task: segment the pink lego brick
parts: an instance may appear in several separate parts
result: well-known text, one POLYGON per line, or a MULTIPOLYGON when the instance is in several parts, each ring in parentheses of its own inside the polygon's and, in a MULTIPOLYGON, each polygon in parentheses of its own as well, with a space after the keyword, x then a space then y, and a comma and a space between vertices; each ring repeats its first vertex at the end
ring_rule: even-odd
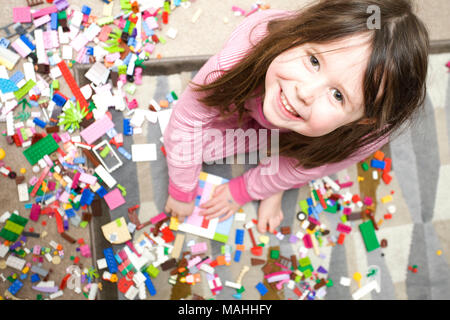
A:
POLYGON ((196 257, 188 261, 188 263, 187 267, 190 268, 194 266, 200 262, 201 260, 202 259, 198 256, 196 256, 196 257))
POLYGON ((31 209, 30 216, 30 220, 35 221, 35 222, 38 221, 40 214, 41 209, 39 204, 33 204, 31 209))
POLYGON ((99 41, 104 42, 107 40, 108 40, 109 35, 112 31, 112 28, 110 26, 106 25, 104 26, 103 26, 99 35, 98 36, 99 41))
POLYGON ((16 23, 29 23, 32 21, 31 18, 31 11, 30 7, 16 7, 14 8, 13 9, 13 21, 16 23))
POLYGON ((311 236, 309 234, 305 234, 303 238, 303 240, 305 247, 309 249, 313 247, 312 242, 311 236))
POLYGON ((108 131, 114 127, 114 124, 109 117, 105 115, 105 116, 100 119, 96 121, 86 128, 80 132, 81 137, 89 144, 91 144, 94 142, 108 131))
POLYGON ((337 231, 348 234, 349 233, 351 232, 352 228, 349 226, 345 225, 341 223, 339 223, 337 227, 337 231))
POLYGON ((52 6, 50 7, 44 8, 37 11, 33 13, 32 14, 33 19, 37 19, 45 15, 50 15, 51 13, 55 13, 58 11, 56 6, 52 6))
POLYGON ((80 247, 80 252, 83 257, 91 257, 91 252, 89 247, 90 246, 86 244, 80 247))
POLYGON ((201 254, 206 252, 207 250, 207 246, 206 242, 202 242, 200 243, 194 244, 194 245, 190 247, 192 255, 193 254, 201 254))
POLYGON ((45 24, 51 21, 51 19, 49 15, 45 15, 39 18, 34 20, 33 23, 36 28, 45 24))
POLYGON ((149 220, 153 224, 155 224, 163 220, 167 217, 165 213, 163 212, 161 212, 161 213, 149 220))
POLYGON ((79 180, 80 181, 85 183, 88 184, 92 185, 96 183, 97 179, 95 176, 85 173, 81 173, 79 180))
POLYGON ((111 191, 104 196, 104 199, 111 211, 112 210, 113 210, 124 204, 126 202, 118 188, 115 188, 115 189, 111 191))
POLYGON ((65 191, 60 195, 58 200, 63 203, 67 203, 69 200, 70 194, 65 191))

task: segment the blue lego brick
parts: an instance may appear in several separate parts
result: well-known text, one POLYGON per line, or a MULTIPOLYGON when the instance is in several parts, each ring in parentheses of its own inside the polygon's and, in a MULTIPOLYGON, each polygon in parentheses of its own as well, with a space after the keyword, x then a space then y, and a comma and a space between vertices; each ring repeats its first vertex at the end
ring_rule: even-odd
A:
POLYGON ((263 297, 268 291, 268 290, 265 285, 261 282, 259 282, 256 286, 256 288, 263 297))
POLYGON ((86 46, 87 51, 86 52, 87 55, 92 56, 94 53, 94 48, 91 46, 86 46))
POLYGON ((146 278, 145 283, 148 290, 151 296, 155 295, 156 294, 156 290, 151 280, 149 275, 145 272, 143 272, 143 273, 146 278))
POLYGON ((32 283, 34 283, 40 281, 40 278, 38 274, 33 274, 30 279, 32 283))
POLYGON ((240 262, 240 260, 242 252, 241 250, 237 250, 235 251, 234 260, 236 262, 240 262))
POLYGON ((100 186, 100 188, 95 192, 102 198, 108 193, 106 189, 102 186, 100 186))
POLYGON ((8 289, 8 290, 12 295, 16 295, 19 290, 23 287, 23 283, 20 280, 16 279, 12 284, 8 289))
POLYGON ((115 254, 114 257, 116 261, 118 264, 122 264, 123 262, 123 261, 119 255, 117 254, 115 254))
POLYGON ((116 261, 114 257, 114 253, 112 248, 107 248, 103 250, 104 255, 107 263, 108 269, 110 273, 116 273, 118 270, 118 266, 116 261))
POLYGON ((384 169, 385 167, 385 161, 375 160, 377 159, 372 159, 371 162, 371 167, 375 168, 384 169))
POLYGON ((308 205, 310 206, 314 205, 313 204, 312 198, 307 198, 306 200, 308 205))
POLYGON ((133 128, 130 124, 130 119, 123 119, 123 134, 129 136, 133 135, 133 128))
POLYGON ((21 80, 25 79, 25 78, 24 74, 20 71, 17 71, 8 79, 13 82, 17 85, 21 80))
POLYGON ((181 4, 181 0, 174 0, 173 3, 176 7, 180 6, 181 4))
POLYGON ((166 100, 170 103, 172 103, 174 100, 171 94, 169 93, 170 94, 166 94, 166 100))
POLYGON ((89 6, 83 5, 82 8, 81 12, 85 15, 90 15, 91 11, 91 8, 89 6))
POLYGON ((57 93, 54 93, 52 100, 56 105, 61 107, 65 104, 67 100, 64 97, 57 93))
POLYGON ((66 210, 65 209, 65 213, 66 215, 69 219, 75 216, 76 215, 75 211, 71 208, 66 210))
POLYGON ((132 159, 132 155, 124 148, 122 147, 120 147, 117 149, 119 153, 123 155, 127 160, 131 160, 132 159))
POLYGON ((76 164, 83 164, 85 163, 85 159, 82 157, 76 157, 75 159, 74 157, 73 163, 76 164))
POLYGON ((45 128, 47 124, 47 123, 36 117, 34 117, 33 122, 34 123, 38 126, 42 128, 45 128))
POLYGON ((92 205, 91 204, 95 196, 95 194, 88 189, 85 189, 82 194, 80 201, 80 206, 88 205, 92 205))
POLYGON ((36 47, 35 46, 26 36, 27 35, 21 35, 20 38, 25 44, 28 47, 33 51, 34 51, 36 47))
POLYGON ((242 245, 244 244, 244 234, 245 234, 243 229, 236 229, 235 242, 235 244, 242 245))
POLYGON ((10 42, 10 41, 5 38, 0 38, 0 47, 8 48, 7 47, 9 46, 10 42))
POLYGON ((51 20, 50 24, 51 30, 57 30, 58 28, 58 14, 56 11, 55 13, 51 13, 50 18, 51 16, 51 20))

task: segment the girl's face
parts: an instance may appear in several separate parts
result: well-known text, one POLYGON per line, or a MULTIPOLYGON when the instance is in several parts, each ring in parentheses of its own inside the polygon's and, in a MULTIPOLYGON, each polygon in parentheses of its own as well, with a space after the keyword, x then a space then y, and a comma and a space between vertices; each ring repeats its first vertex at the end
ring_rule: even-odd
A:
POLYGON ((277 127, 291 130, 303 135, 313 137, 322 136, 331 132, 337 128, 362 118, 364 113, 362 84, 364 75, 371 52, 368 35, 361 34, 326 44, 318 44, 310 43, 285 51, 274 59, 267 70, 265 82, 265 94, 263 106, 263 112, 268 121, 277 127))

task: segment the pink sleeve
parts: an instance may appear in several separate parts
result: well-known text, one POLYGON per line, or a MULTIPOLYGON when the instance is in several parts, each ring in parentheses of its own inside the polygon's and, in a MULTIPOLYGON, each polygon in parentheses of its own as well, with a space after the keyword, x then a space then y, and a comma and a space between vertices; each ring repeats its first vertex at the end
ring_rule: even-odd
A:
MULTIPOLYGON (((201 104, 198 100, 202 94, 194 91, 189 85, 184 91, 173 108, 172 114, 166 128, 163 136, 164 146, 167 155, 166 159, 168 167, 169 181, 168 192, 174 199, 185 202, 191 202, 195 197, 198 178, 202 165, 202 146, 197 144, 195 138, 199 132, 195 129, 203 127, 214 119, 219 113, 217 110, 209 108, 201 104)), ((202 67, 193 79, 195 83, 202 84, 206 82, 206 77, 211 71, 219 69, 217 55, 210 58, 206 64, 202 67)), ((208 79, 208 81, 213 81, 217 75, 213 73, 208 79)))
POLYGON ((275 158, 271 158, 267 163, 261 164, 256 167, 249 170, 241 176, 234 178, 230 181, 230 190, 235 201, 241 205, 253 200, 260 200, 265 199, 278 192, 300 187, 312 180, 318 179, 324 176, 333 174, 347 168, 352 165, 368 157, 388 142, 388 138, 384 138, 364 148, 351 157, 340 162, 321 166, 316 168, 309 169, 305 169, 300 166, 295 168, 296 160, 284 157, 279 157, 277 165, 275 158))

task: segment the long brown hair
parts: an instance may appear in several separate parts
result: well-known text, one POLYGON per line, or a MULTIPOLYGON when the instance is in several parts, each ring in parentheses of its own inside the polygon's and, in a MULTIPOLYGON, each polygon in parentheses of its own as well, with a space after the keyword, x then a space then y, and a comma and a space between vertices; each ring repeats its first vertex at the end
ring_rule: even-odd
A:
POLYGON ((247 56, 227 71, 215 70, 222 75, 213 82, 201 85, 194 83, 194 90, 207 93, 200 101, 210 107, 218 108, 222 116, 226 117, 238 113, 240 122, 249 111, 244 106, 245 102, 259 94, 264 91, 265 75, 270 64, 278 55, 287 50, 308 43, 326 43, 359 33, 370 32, 372 51, 363 80, 364 117, 375 120, 369 124, 358 124, 358 120, 338 128, 332 132, 320 137, 308 137, 294 132, 280 133, 279 150, 280 155, 297 159, 299 164, 305 168, 317 167, 329 163, 340 162, 364 147, 387 135, 391 135, 406 124, 410 124, 423 105, 426 95, 426 78, 428 63, 429 40, 427 29, 414 13, 411 1, 405 0, 321 0, 299 10, 292 15, 272 20, 267 24, 268 34, 251 49, 247 56), (378 29, 368 30, 368 20, 371 14, 367 7, 375 5, 379 9, 381 20, 378 29))

